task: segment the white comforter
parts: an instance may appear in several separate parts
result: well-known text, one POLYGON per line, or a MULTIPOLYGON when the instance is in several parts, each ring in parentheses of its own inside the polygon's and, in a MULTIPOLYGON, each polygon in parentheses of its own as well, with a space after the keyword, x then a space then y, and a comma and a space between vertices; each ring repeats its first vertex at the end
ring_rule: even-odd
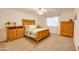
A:
POLYGON ((48 29, 46 28, 35 28, 37 29, 33 28, 35 29, 31 28, 33 29, 30 28, 28 31, 26 28, 25 35, 33 38, 37 37, 36 36, 37 32, 42 31, 48 29))

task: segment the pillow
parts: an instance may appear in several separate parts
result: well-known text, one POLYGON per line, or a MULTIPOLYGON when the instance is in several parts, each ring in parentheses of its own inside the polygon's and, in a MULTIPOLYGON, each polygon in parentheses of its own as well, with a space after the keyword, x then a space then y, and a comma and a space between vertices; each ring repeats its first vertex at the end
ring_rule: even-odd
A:
POLYGON ((36 26, 34 25, 25 25, 25 30, 28 31, 32 31, 36 30, 36 26))
POLYGON ((29 26, 29 30, 32 31, 36 30, 36 26, 34 25, 27 25, 29 26))
POLYGON ((27 25, 25 25, 25 30, 29 31, 29 26, 27 25))

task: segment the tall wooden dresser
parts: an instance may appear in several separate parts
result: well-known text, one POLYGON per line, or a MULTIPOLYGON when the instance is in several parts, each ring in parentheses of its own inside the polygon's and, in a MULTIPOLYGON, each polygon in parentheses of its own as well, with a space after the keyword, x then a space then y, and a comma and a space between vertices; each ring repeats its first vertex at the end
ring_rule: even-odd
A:
POLYGON ((71 19, 70 21, 62 21, 60 27, 60 35, 68 37, 73 37, 74 33, 74 23, 71 19))
POLYGON ((7 33, 7 40, 10 41, 20 38, 24 36, 24 31, 23 26, 8 26, 6 31, 7 33))

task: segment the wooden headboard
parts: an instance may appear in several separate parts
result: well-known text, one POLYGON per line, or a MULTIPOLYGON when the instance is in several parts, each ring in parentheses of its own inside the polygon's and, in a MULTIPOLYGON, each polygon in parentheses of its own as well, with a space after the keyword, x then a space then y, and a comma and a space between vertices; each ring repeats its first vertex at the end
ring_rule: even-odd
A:
POLYGON ((35 20, 29 19, 22 19, 22 23, 23 27, 25 25, 34 25, 35 24, 35 20))

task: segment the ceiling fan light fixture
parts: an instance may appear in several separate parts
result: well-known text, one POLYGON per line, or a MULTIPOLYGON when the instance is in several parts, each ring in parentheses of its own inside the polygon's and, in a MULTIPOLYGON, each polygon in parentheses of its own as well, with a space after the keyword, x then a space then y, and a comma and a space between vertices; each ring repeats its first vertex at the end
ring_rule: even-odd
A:
POLYGON ((47 11, 47 9, 43 8, 35 8, 33 9, 37 11, 36 12, 40 15, 42 15, 46 13, 47 11))
POLYGON ((38 10, 38 14, 41 15, 42 15, 47 12, 47 10, 43 8, 39 8, 38 10))
POLYGON ((39 11, 38 14, 40 15, 44 15, 42 14, 44 13, 39 11))

